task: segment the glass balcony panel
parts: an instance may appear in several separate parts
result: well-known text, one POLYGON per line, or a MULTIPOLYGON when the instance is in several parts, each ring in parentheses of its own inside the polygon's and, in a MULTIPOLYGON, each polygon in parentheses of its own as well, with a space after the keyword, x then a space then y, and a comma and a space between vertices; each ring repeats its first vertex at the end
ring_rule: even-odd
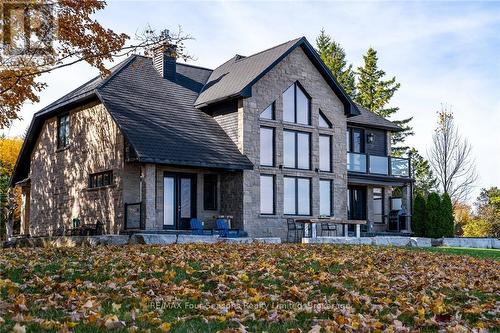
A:
POLYGON ((370 173, 386 175, 388 174, 388 157, 384 156, 369 156, 370 160, 370 173))
POLYGON ((409 160, 401 158, 397 158, 393 157, 391 159, 391 172, 393 176, 408 177, 409 175, 409 160))
POLYGON ((352 153, 347 153, 347 165, 348 171, 359 172, 366 172, 366 155, 362 154, 352 153))

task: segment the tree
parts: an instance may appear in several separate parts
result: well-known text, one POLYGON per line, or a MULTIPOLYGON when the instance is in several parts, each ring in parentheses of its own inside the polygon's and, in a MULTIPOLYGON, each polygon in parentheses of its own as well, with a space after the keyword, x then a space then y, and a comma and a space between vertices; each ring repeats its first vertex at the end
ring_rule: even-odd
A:
POLYGON ((4 236, 6 229, 6 222, 10 214, 15 220, 20 218, 21 193, 19 189, 9 192, 10 180, 20 150, 23 142, 23 140, 19 138, 7 138, 3 136, 0 136, 0 240, 4 236), (14 200, 13 202, 9 202, 9 196, 13 196, 14 200))
POLYGON ((412 175, 415 180, 415 185, 414 189, 415 193, 420 194, 426 197, 430 193, 436 190, 437 184, 437 180, 433 173, 431 169, 428 161, 423 158, 415 148, 412 148, 409 153, 411 157, 411 165, 412 175))
POLYGON ((477 218, 472 220, 463 226, 463 236, 466 237, 486 237, 490 235, 490 224, 486 221, 481 219, 477 219, 477 218))
POLYGON ((442 237, 441 230, 441 215, 440 211, 441 207, 441 200, 439 194, 434 192, 428 195, 427 202, 427 221, 426 225, 427 229, 426 235, 427 237, 436 238, 442 237))
POLYGON ((414 200, 413 212, 412 221, 412 230, 416 236, 423 237, 427 236, 427 223, 428 219, 427 214, 427 210, 425 197, 421 193, 417 193, 417 194, 414 200))
POLYGON ((453 207, 450 196, 446 193, 442 194, 441 206, 441 210, 442 219, 440 223, 441 229, 441 234, 446 237, 453 237, 454 235, 455 228, 453 211, 453 207))
POLYGON ((177 57, 190 58, 184 51, 183 41, 192 38, 182 33, 180 27, 178 33, 171 34, 167 29, 157 33, 149 28, 137 36, 137 43, 125 46, 130 36, 117 33, 103 26, 91 16, 96 12, 106 7, 105 1, 97 0, 63 0, 55 2, 44 2, 32 1, 3 3, 5 13, 10 13, 12 8, 24 14, 21 18, 16 15, 5 15, 0 18, 0 25, 8 28, 4 29, 2 38, 8 41, 0 55, 0 129, 8 127, 12 120, 16 119, 24 102, 39 102, 38 94, 47 86, 41 79, 42 74, 83 61, 98 69, 103 76, 109 73, 105 65, 105 61, 112 61, 114 57, 147 50, 161 44, 177 44, 177 57), (17 19, 23 24, 14 24, 17 19), (52 22, 57 19, 57 25, 52 22))
POLYGON ((477 218, 483 220, 488 226, 488 235, 495 237, 500 237, 500 190, 496 187, 492 187, 488 189, 482 188, 480 194, 475 204, 477 209, 477 218))
POLYGON ((328 35, 326 34, 324 29, 322 29, 319 36, 316 39, 317 51, 323 61, 330 70, 337 81, 351 98, 354 98, 356 94, 355 79, 355 75, 352 64, 347 64, 345 51, 340 45, 328 35))
POLYGON ((473 219, 470 206, 464 203, 459 202, 454 205, 455 228, 455 234, 458 235, 463 235, 464 230, 464 226, 472 221, 473 219))
POLYGON ((442 193, 447 193, 451 198, 453 203, 466 201, 470 193, 477 178, 475 167, 475 163, 472 156, 472 147, 460 134, 454 122, 453 114, 446 106, 442 106, 442 109, 438 113, 438 124, 433 135, 433 145, 428 153, 428 158, 432 169, 436 175, 442 193))
MULTIPOLYGON (((355 98, 356 102, 367 109, 385 118, 389 118, 395 114, 399 109, 398 107, 388 107, 388 104, 396 91, 400 88, 400 84, 396 82, 396 78, 394 77, 388 80, 384 80, 386 73, 382 70, 378 68, 378 63, 377 51, 370 47, 367 52, 363 57, 364 61, 364 65, 357 70, 358 77, 357 90, 357 94, 355 98)), ((401 119, 392 121, 404 129, 403 131, 395 133, 391 136, 392 144, 392 150, 397 154, 401 154, 409 148, 396 146, 403 142, 406 137, 414 134, 412 127, 408 124, 413 118, 401 119)))

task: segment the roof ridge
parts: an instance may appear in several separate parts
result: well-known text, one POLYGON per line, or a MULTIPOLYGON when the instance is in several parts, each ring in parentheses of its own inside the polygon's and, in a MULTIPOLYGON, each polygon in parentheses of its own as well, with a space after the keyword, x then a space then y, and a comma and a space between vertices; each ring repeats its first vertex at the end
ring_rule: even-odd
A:
POLYGON ((103 81, 98 84, 93 90, 97 90, 103 87, 114 77, 131 63, 133 59, 134 60, 137 59, 138 55, 134 54, 133 54, 126 59, 122 62, 111 68, 117 68, 105 78, 104 77, 103 81))
MULTIPOLYGON (((255 53, 248 56, 243 56, 245 57, 238 60, 244 61, 242 60, 248 59, 255 56, 260 54, 274 49, 289 43, 292 42, 297 42, 305 37, 300 37, 298 38, 292 39, 282 43, 255 53)), ((238 56, 242 56, 238 54, 234 57, 238 56)))
POLYGON ((191 67, 205 70, 212 71, 214 70, 206 67, 199 66, 190 64, 178 62, 177 61, 175 62, 179 65, 191 67))

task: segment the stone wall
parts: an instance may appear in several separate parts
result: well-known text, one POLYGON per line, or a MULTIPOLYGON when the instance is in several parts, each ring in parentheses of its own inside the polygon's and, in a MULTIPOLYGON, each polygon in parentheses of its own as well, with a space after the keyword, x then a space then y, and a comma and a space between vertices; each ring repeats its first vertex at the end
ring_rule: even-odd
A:
POLYGON ((54 230, 72 227, 72 218, 78 218, 84 223, 94 223, 98 220, 105 223, 105 231, 109 233, 118 233, 123 223, 123 199, 122 195, 123 181, 123 137, 115 123, 102 104, 93 103, 77 108, 70 111, 70 130, 68 147, 61 149, 57 149, 57 117, 50 118, 44 124, 31 157, 30 175, 31 181, 29 230, 31 235, 51 235, 54 230), (113 170, 113 185, 95 189, 88 189, 88 182, 89 174, 107 170, 113 170))
POLYGON ((255 165, 254 170, 244 170, 244 227, 251 237, 272 236, 286 237, 286 217, 283 213, 283 175, 311 178, 312 190, 312 216, 319 216, 319 179, 333 179, 333 200, 335 217, 346 218, 347 214, 346 203, 347 177, 345 132, 346 128, 346 118, 342 103, 301 49, 297 48, 256 83, 253 87, 251 97, 241 100, 238 110, 239 128, 239 148, 255 165), (279 168, 283 163, 283 129, 293 129, 311 133, 311 170, 303 171, 279 168), (282 93, 297 80, 311 97, 311 110, 312 126, 282 123, 283 108, 282 93), (260 173, 276 175, 275 196, 276 214, 271 216, 260 214, 260 173), (275 128, 275 168, 260 166, 259 155, 260 146, 259 134, 261 124, 275 128), (319 132, 325 132, 332 136, 333 147, 332 151, 333 173, 315 171, 319 166, 319 132), (276 121, 268 120, 259 120, 260 113, 272 102, 276 102, 276 121), (323 112, 333 125, 333 129, 318 129, 319 108, 323 112))

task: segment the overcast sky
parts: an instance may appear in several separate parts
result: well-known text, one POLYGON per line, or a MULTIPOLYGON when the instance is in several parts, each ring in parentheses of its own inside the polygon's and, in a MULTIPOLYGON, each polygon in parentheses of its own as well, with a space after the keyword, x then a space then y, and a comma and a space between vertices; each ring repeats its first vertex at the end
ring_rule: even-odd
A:
MULTIPOLYGON (((98 14, 99 21, 107 27, 133 36, 148 25, 158 29, 168 28, 174 29, 179 25, 197 39, 187 43, 188 51, 197 58, 196 65, 214 68, 235 54, 248 55, 297 37, 305 35, 312 44, 322 27, 345 48, 349 60, 357 67, 361 64, 363 55, 370 46, 378 50, 379 66, 390 76, 395 76, 402 86, 392 99, 392 105, 401 107, 397 118, 414 116, 413 125, 416 135, 408 139, 408 144, 415 147, 425 156, 428 148, 432 143, 432 135, 436 120, 436 112, 443 102, 452 106, 457 125, 472 145, 480 177, 472 199, 476 197, 480 187, 500 186, 500 2, 258 2, 205 2, 129 1, 108 1, 108 7, 98 14)), ((11 129, 4 132, 8 135, 20 135, 26 130, 34 112, 96 75, 96 71, 86 65, 82 64, 45 75, 43 79, 49 87, 42 92, 40 104, 23 106, 22 121, 16 121, 11 129)))

